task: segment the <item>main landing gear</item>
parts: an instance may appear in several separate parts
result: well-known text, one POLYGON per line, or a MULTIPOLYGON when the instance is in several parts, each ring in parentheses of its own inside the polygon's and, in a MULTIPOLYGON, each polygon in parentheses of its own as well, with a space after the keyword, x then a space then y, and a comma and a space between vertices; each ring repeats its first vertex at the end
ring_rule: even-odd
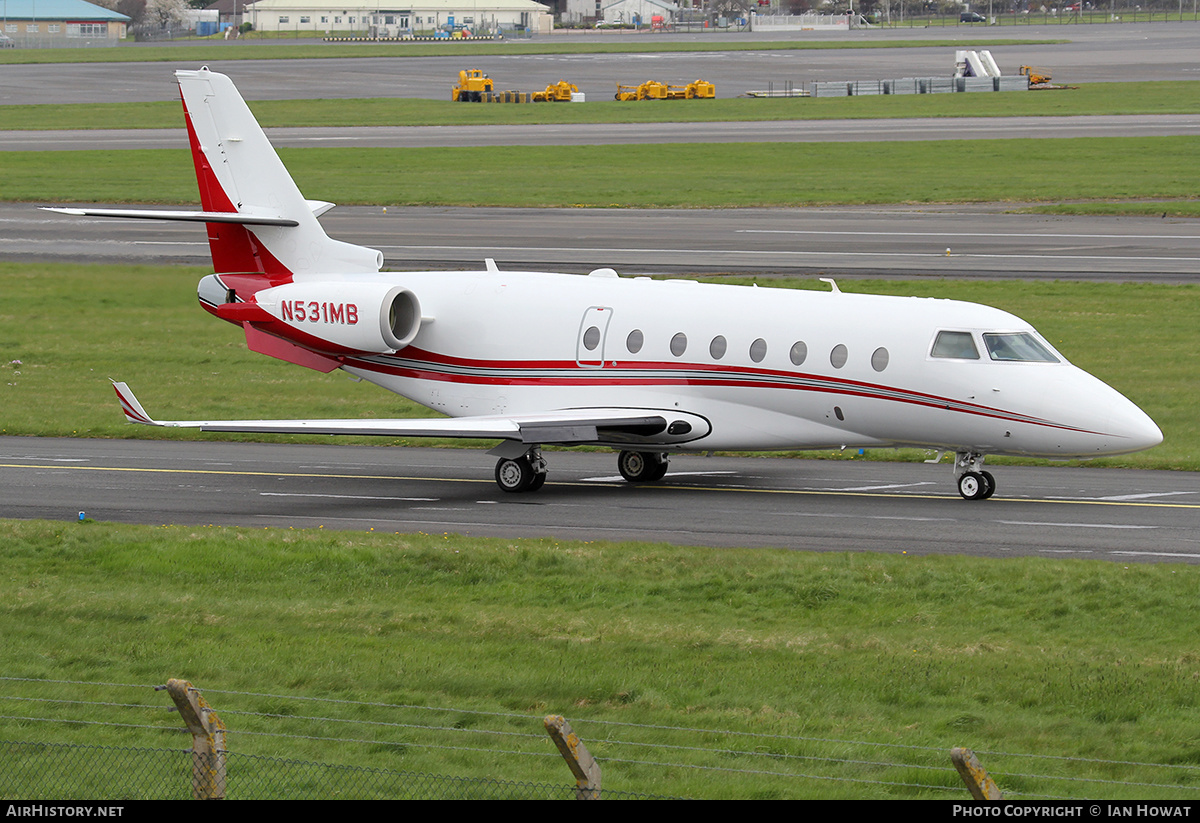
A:
MULTIPOLYGON (((496 483, 502 491, 513 493, 536 491, 544 485, 547 475, 546 461, 542 457, 539 448, 535 447, 517 457, 501 457, 496 464, 495 473, 496 483)), ((658 481, 665 476, 668 466, 668 457, 666 453, 650 452, 621 451, 618 457, 618 469, 627 482, 642 483, 658 481)))
POLYGON ((497 484, 502 491, 513 493, 539 490, 544 484, 547 476, 546 462, 541 456, 540 449, 535 447, 519 457, 513 458, 500 458, 496 465, 495 476, 497 484))
POLYGON ((969 500, 984 500, 990 498, 994 493, 996 486, 995 479, 990 472, 983 470, 984 454, 961 452, 956 455, 955 466, 956 480, 958 491, 963 498, 969 500))
POLYGON ((668 456, 664 453, 627 451, 621 451, 618 457, 618 470, 624 479, 632 483, 640 483, 659 481, 665 476, 668 466, 668 456))

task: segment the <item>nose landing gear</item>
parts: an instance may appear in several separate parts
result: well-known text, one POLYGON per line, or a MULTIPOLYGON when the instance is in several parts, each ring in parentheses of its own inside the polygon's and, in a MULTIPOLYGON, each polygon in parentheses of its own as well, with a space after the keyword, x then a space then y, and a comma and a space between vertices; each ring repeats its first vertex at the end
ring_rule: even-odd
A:
POLYGON ((963 498, 969 500, 984 500, 989 498, 994 494, 996 486, 995 480, 992 474, 982 469, 985 455, 977 453, 961 452, 956 455, 955 468, 957 488, 963 498))

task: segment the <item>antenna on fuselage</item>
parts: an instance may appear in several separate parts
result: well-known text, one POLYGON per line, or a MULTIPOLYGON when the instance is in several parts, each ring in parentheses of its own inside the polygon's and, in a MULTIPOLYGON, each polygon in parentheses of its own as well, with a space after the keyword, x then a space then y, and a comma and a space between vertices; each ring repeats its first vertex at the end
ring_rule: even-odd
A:
POLYGON ((834 279, 830 278, 825 278, 823 277, 818 279, 822 282, 828 283, 830 285, 832 293, 841 293, 839 288, 836 283, 834 279))

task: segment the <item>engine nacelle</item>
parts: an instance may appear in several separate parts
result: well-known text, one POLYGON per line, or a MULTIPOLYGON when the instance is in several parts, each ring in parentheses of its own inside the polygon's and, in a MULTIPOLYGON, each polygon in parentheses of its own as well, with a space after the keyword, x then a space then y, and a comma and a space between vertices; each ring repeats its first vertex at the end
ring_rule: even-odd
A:
POLYGON ((392 353, 410 344, 418 333, 422 319, 420 303, 414 293, 403 287, 381 283, 300 282, 259 290, 254 297, 258 305, 272 317, 298 332, 333 344, 333 350, 378 353, 392 353))

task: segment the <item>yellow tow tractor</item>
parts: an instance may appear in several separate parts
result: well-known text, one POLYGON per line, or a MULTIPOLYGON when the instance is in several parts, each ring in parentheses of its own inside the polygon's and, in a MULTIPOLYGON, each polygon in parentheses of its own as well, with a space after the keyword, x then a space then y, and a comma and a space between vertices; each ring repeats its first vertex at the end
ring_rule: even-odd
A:
POLYGON ((572 94, 577 94, 579 91, 577 86, 561 79, 558 83, 548 85, 544 91, 532 93, 532 98, 533 102, 572 102, 572 94))
POLYGON ((619 101, 670 99, 710 99, 715 98, 715 87, 713 83, 701 80, 697 80, 684 86, 668 85, 658 81, 648 81, 637 86, 623 85, 619 84, 615 99, 619 101))
POLYGON ((452 87, 452 101, 459 102, 480 102, 485 94, 493 91, 493 81, 481 70, 473 69, 459 71, 459 84, 452 87))
POLYGON ((668 86, 668 99, 715 99, 715 84, 698 79, 684 86, 668 86))
POLYGON ((651 99, 665 99, 667 85, 653 81, 648 81, 636 86, 618 84, 615 99, 619 101, 627 101, 651 99))

